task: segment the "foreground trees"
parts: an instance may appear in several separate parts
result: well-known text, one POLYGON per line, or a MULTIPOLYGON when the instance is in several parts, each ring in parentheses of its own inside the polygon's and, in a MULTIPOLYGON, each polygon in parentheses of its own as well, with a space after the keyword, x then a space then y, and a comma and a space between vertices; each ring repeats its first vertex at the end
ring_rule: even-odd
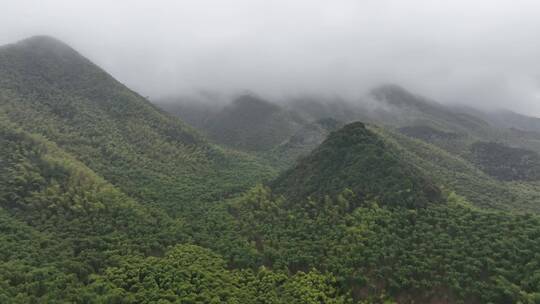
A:
POLYGON ((337 295, 336 282, 332 276, 313 271, 306 273, 301 272, 291 276, 282 272, 274 272, 263 267, 256 271, 248 270, 228 270, 224 260, 209 250, 193 245, 179 245, 170 249, 164 258, 151 257, 147 258, 137 257, 127 257, 118 266, 107 269, 104 274, 92 277, 92 281, 87 289, 89 294, 100 302, 115 303, 274 303, 336 303, 345 303, 344 297, 337 295))

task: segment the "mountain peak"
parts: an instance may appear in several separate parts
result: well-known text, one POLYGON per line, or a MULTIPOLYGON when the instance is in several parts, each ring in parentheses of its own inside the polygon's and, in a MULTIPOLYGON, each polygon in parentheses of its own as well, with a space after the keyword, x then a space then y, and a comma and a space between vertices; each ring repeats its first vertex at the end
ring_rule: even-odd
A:
POLYGON ((391 105, 401 107, 412 106, 416 106, 416 107, 431 103, 423 97, 416 95, 408 91, 402 87, 398 85, 394 84, 386 84, 375 88, 371 90, 370 94, 378 101, 383 101, 391 105))
POLYGON ((362 198, 367 199, 375 198, 381 203, 389 205, 412 207, 421 207, 426 206, 428 202, 436 202, 441 201, 441 193, 439 188, 412 166, 402 160, 397 152, 375 133, 360 122, 353 122, 336 131, 332 132, 324 142, 307 157, 299 161, 295 167, 282 174, 273 184, 278 193, 284 194, 291 198, 302 199, 309 196, 320 197, 327 194, 336 195, 347 188, 351 190, 362 198))
POLYGON ((65 43, 58 39, 52 36, 46 35, 36 35, 21 40, 16 43, 18 44, 22 44, 26 43, 35 44, 61 44, 66 45, 65 43))
POLYGON ((0 48, 0 70, 5 74, 0 79, 0 88, 11 88, 23 93, 32 95, 49 91, 53 88, 65 93, 69 91, 73 93, 102 100, 105 98, 98 98, 105 91, 122 86, 103 70, 65 43, 55 38, 48 36, 34 36, 12 44, 6 45, 0 48))
POLYGON ((46 53, 50 53, 58 55, 78 54, 74 49, 67 44, 60 40, 51 36, 43 35, 37 35, 21 40, 14 44, 10 45, 19 49, 23 49, 28 50, 33 52, 46 53))

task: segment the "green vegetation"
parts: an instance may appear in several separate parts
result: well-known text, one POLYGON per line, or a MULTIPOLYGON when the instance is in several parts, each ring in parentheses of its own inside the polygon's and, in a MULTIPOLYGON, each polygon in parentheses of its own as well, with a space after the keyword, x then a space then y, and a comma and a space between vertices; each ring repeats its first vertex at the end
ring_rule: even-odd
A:
POLYGON ((536 213, 540 212, 540 189, 537 182, 502 182, 484 173, 465 158, 433 145, 400 134, 387 129, 377 128, 371 129, 384 139, 384 141, 396 151, 404 161, 418 168, 421 172, 446 189, 454 191, 465 198, 476 206, 493 209, 536 213))
POLYGON ((206 129, 209 137, 224 145, 244 150, 260 152, 271 149, 285 141, 294 134, 297 129, 306 122, 295 116, 276 105, 255 96, 249 95, 242 95, 236 99, 217 114, 208 119, 206 129))
POLYGON ((525 149, 509 147, 503 144, 491 142, 476 142, 471 146, 472 160, 475 163, 486 173, 498 179, 507 181, 518 180, 540 180, 540 156, 536 152, 525 149))
POLYGON ((410 126, 406 127, 403 127, 399 129, 400 132, 408 136, 426 141, 427 142, 434 142, 440 140, 451 140, 458 139, 461 135, 451 132, 447 132, 443 131, 427 126, 410 126))
POLYGON ((326 138, 329 132, 338 129, 342 124, 335 119, 326 117, 310 121, 303 118, 298 114, 280 105, 274 104, 254 95, 246 94, 233 99, 231 103, 223 107, 190 101, 177 101, 177 104, 170 104, 171 100, 161 100, 158 104, 164 109, 175 116, 179 117, 202 130, 214 142, 256 155, 265 162, 281 170, 285 169, 293 165, 298 157, 307 155, 326 138))
POLYGON ((93 294, 98 294, 98 299, 105 303, 266 303, 271 304, 300 303, 326 303, 331 304, 346 303, 344 298, 336 293, 336 280, 331 276, 321 274, 317 271, 301 272, 291 276, 281 272, 274 272, 263 267, 256 271, 248 270, 228 270, 224 261, 217 255, 208 250, 192 245, 181 245, 171 248, 163 258, 157 258, 153 257, 145 258, 135 256, 126 258, 120 265, 107 269, 103 276, 94 276, 88 288, 93 294))
MULTIPOLYGON (((244 96, 216 116, 214 131, 226 145, 243 149, 243 153, 211 144, 199 133, 176 118, 161 111, 64 44, 48 37, 35 37, 0 49, 0 303, 252 303, 256 304, 425 303, 540 303, 540 216, 540 183, 535 180, 537 155, 532 151, 485 143, 509 133, 500 132, 474 116, 462 115, 391 85, 377 89, 372 96, 394 109, 386 113, 354 111, 343 104, 320 104, 309 112, 297 114, 251 96, 244 96), (355 122, 344 126, 333 117, 350 119, 369 114, 373 121, 395 121, 391 128, 355 122), (286 170, 279 172, 299 155, 305 155, 286 170)), ((534 147, 529 140, 532 130, 519 139, 534 147)))
POLYGON ((300 199, 310 196, 321 197, 328 195, 336 195, 345 188, 349 188, 358 196, 368 198, 375 198, 388 205, 402 205, 412 207, 424 206, 429 202, 441 201, 441 191, 430 181, 422 176, 418 170, 401 161, 398 157, 377 135, 366 128, 364 124, 359 122, 348 125, 333 133, 309 156, 300 160, 296 166, 282 174, 272 185, 276 192, 285 194, 289 198, 300 199))
POLYGON ((35 37, 14 45, 6 46, 0 50, 0 111, 10 120, 30 133, 39 134, 54 142, 96 172, 128 194, 143 201, 156 203, 166 208, 172 213, 199 202, 216 200, 247 188, 255 181, 272 177, 275 171, 262 165, 253 157, 210 145, 200 135, 177 119, 158 110, 146 100, 128 89, 66 45, 47 37, 35 37))
POLYGON ((333 273, 342 289, 353 293, 355 300, 366 299, 376 302, 382 299, 394 299, 401 303, 431 303, 440 302, 461 303, 538 303, 540 299, 540 284, 538 267, 540 243, 540 218, 528 215, 516 215, 478 210, 464 204, 458 196, 451 195, 448 204, 431 205, 426 208, 412 209, 384 206, 374 200, 361 202, 347 189, 336 197, 317 200, 291 201, 272 194, 268 188, 257 187, 232 205, 231 211, 237 218, 241 231, 255 244, 266 265, 279 269, 304 270, 316 266, 319 270, 333 273), (354 204, 359 206, 351 210, 354 204))
POLYGON ((0 206, 3 229, 1 258, 3 271, 0 276, 0 281, 7 284, 1 297, 19 299, 23 303, 60 297, 68 299, 77 295, 78 291, 72 290, 87 281, 90 274, 97 272, 114 263, 120 256, 134 252, 145 254, 160 254, 169 244, 185 241, 185 235, 181 232, 182 222, 170 218, 160 210, 141 205, 98 176, 91 170, 42 137, 32 136, 21 130, 14 129, 12 125, 1 122, 0 127, 0 154, 2 158, 0 165, 0 206))

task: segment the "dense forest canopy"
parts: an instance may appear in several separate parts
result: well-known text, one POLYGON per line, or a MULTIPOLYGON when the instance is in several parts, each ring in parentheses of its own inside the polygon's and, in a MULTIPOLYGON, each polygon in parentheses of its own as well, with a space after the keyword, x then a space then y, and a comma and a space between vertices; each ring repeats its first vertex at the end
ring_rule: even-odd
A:
POLYGON ((445 106, 390 84, 373 90, 372 98, 385 107, 368 110, 345 102, 302 99, 285 106, 246 94, 216 112, 199 108, 186 111, 205 121, 194 128, 171 114, 150 103, 65 44, 53 38, 39 36, 0 48, 0 303, 368 303, 540 303, 540 186, 538 182, 538 152, 533 117, 518 125, 516 115, 489 116, 445 106))

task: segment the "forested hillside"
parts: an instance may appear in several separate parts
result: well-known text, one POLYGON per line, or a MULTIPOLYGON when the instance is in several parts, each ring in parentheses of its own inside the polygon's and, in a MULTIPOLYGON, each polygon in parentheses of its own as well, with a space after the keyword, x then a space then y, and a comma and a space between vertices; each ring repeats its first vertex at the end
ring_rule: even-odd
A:
POLYGON ((243 234, 254 242, 265 264, 275 268, 284 268, 290 271, 300 271, 314 267, 334 274, 343 292, 350 293, 354 301, 366 301, 370 303, 501 303, 537 303, 540 299, 540 287, 538 283, 538 272, 540 220, 536 216, 484 211, 473 208, 454 195, 444 204, 433 204, 417 209, 388 206, 376 200, 363 201, 347 189, 337 196, 319 200, 293 200, 274 195, 268 188, 257 188, 233 204, 231 210, 243 234))
POLYGON ((115 263, 122 255, 134 253, 155 255, 163 252, 167 246, 186 240, 187 236, 181 232, 182 222, 169 217, 161 210, 140 204, 100 177, 90 169, 41 136, 29 134, 19 129, 0 116, 0 151, 2 158, 0 164, 0 202, 3 229, 1 280, 5 285, 0 295, 7 304, 9 299, 15 299, 21 303, 30 303, 38 300, 65 298, 74 301, 79 298, 77 289, 87 282, 91 274, 98 272, 115 263))
POLYGON ((540 156, 536 152, 520 148, 510 147, 503 144, 491 142, 476 142, 471 147, 472 161, 477 164, 480 168, 488 174, 498 179, 510 181, 515 180, 535 181, 540 179, 540 156))
POLYGON ((454 191, 478 207, 501 210, 539 213, 540 209, 540 200, 538 183, 518 181, 505 182, 491 176, 482 171, 479 167, 468 160, 469 153, 464 157, 450 152, 442 148, 385 128, 372 128, 372 130, 384 138, 385 142, 395 148, 402 158, 419 169, 427 176, 448 191, 454 191))
POLYGON ((213 200, 246 188, 250 181, 272 176, 273 170, 261 165, 252 157, 211 145, 195 131, 177 119, 159 110, 146 100, 116 81, 109 75, 63 43, 48 37, 34 37, 13 45, 4 46, 0 50, 0 94, 1 110, 9 120, 31 133, 43 135, 73 155, 99 174, 129 194, 148 202, 155 202, 174 212, 182 207, 203 200, 213 200))
POLYGON ((360 123, 353 123, 334 133, 309 156, 278 178, 272 188, 259 187, 231 203, 229 209, 243 235, 253 241, 265 265, 299 271, 314 267, 334 274, 344 291, 350 292, 354 300, 368 299, 375 302, 391 299, 405 303, 419 302, 424 303, 456 302, 479 303, 537 303, 540 295, 536 278, 538 238, 540 217, 498 212, 477 209, 451 191, 441 204, 441 195, 427 171, 410 168, 413 163, 394 142, 387 142, 360 123))
POLYGON ((272 184, 272 188, 278 193, 282 193, 290 199, 302 199, 310 196, 314 198, 321 198, 327 195, 336 195, 348 187, 354 194, 366 199, 376 199, 385 204, 409 206, 425 206, 429 201, 436 202, 441 200, 441 193, 437 186, 423 176, 413 167, 401 161, 395 153, 375 134, 366 128, 363 123, 358 122, 347 125, 341 129, 330 134, 329 138, 313 151, 312 154, 300 160, 296 166, 285 172, 272 184))
POLYGON ((348 103, 301 100, 284 107, 248 94, 218 111, 181 113, 215 117, 199 125, 199 131, 156 107, 65 44, 50 37, 35 37, 0 48, 0 275, 0 303, 326 303, 540 303, 540 190, 537 175, 538 156, 530 129, 518 140, 506 138, 512 131, 423 98, 395 86, 383 86, 370 93, 374 107, 366 109, 348 103))

